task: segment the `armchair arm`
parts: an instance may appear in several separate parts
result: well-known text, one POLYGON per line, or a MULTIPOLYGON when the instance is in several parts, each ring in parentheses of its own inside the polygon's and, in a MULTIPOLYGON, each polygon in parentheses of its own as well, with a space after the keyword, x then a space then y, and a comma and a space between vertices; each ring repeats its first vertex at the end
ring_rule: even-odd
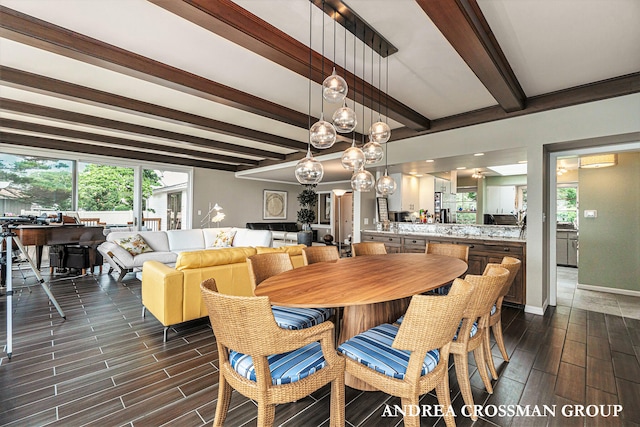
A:
POLYGON ((183 273, 156 261, 145 261, 142 272, 142 304, 165 326, 181 323, 183 320, 183 273))

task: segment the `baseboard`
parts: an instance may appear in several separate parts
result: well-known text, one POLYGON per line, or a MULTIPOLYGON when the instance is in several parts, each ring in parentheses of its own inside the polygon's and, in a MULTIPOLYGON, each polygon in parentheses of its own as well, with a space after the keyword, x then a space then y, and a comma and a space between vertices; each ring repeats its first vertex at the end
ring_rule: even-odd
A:
POLYGON ((540 307, 528 305, 525 305, 525 310, 524 308, 525 313, 528 313, 543 316, 546 309, 546 301, 544 307, 540 307))
POLYGON ((576 284, 578 289, 588 290, 600 292, 610 293, 623 295, 640 297, 640 291, 638 291, 623 289, 613 288, 600 286, 580 284, 576 284))

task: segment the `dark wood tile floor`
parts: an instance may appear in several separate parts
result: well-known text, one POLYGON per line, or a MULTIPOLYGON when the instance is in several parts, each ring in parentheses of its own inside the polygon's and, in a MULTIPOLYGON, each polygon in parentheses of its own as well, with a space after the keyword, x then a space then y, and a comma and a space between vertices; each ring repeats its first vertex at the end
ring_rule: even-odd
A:
MULTIPOLYGON (((14 296, 14 335, 13 358, 9 361, 3 351, 0 361, 0 426, 82 425, 113 426, 207 425, 212 422, 216 404, 218 382, 217 353, 211 330, 205 321, 190 322, 172 329, 168 343, 162 343, 162 326, 150 315, 141 319, 140 282, 130 275, 125 286, 116 283, 113 277, 106 274, 56 282, 52 290, 67 316, 64 321, 49 303, 40 286, 32 286, 32 292, 23 289, 14 296)), ((556 416, 525 417, 485 414, 475 424, 479 426, 640 426, 640 320, 631 319, 564 306, 550 308, 545 316, 535 316, 510 308, 504 310, 504 333, 511 361, 506 363, 500 359, 497 348, 493 348, 500 375, 492 395, 485 392, 472 357, 470 363, 475 402, 480 405, 557 405, 556 416), (562 405, 591 405, 621 404, 624 408, 619 418, 562 417, 562 405)), ((361 392, 347 388, 346 418, 348 426, 390 426, 403 425, 400 417, 382 417, 386 405, 399 404, 399 400, 378 392, 361 392)), ((277 424, 288 426, 328 426, 328 388, 300 401, 277 407, 277 424)), ((256 426, 256 409, 254 403, 234 393, 227 426, 256 426)), ((471 425, 471 420, 461 416, 462 401, 453 366, 450 370, 451 392, 459 426, 471 425)), ((0 341, 6 343, 6 295, 0 298, 0 341)), ((444 425, 443 419, 423 417, 422 425, 444 425)), ((428 394, 421 399, 423 404, 436 404, 435 396, 428 394)))

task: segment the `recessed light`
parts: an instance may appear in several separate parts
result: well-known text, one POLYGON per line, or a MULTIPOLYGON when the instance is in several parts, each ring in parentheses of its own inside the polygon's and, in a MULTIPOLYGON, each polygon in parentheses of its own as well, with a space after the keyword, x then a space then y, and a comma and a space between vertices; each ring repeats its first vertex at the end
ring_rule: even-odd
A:
POLYGON ((409 174, 411 175, 415 175, 418 173, 415 171, 410 171, 409 174))
POLYGON ((486 154, 481 152, 479 153, 475 153, 474 156, 482 156, 486 154))
POLYGON ((465 167, 458 167, 455 169, 459 170, 463 170, 467 168, 465 167))
POLYGON ((434 160, 433 159, 429 159, 425 161, 428 163, 434 162, 434 160))
POLYGON ((415 177, 423 177, 423 175, 421 174, 416 174, 415 177))
POLYGON ((517 162, 520 164, 526 164, 527 162, 527 160, 522 160, 517 162))

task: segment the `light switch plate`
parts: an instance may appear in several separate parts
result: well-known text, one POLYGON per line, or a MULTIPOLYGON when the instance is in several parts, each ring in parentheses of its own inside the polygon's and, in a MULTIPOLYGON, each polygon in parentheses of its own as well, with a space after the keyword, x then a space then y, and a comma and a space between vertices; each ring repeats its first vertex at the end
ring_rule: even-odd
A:
POLYGON ((364 225, 368 225, 369 221, 368 218, 365 217, 364 220, 364 225))
POLYGON ((584 213, 584 217, 587 218, 597 218, 597 210, 585 210, 584 213))

